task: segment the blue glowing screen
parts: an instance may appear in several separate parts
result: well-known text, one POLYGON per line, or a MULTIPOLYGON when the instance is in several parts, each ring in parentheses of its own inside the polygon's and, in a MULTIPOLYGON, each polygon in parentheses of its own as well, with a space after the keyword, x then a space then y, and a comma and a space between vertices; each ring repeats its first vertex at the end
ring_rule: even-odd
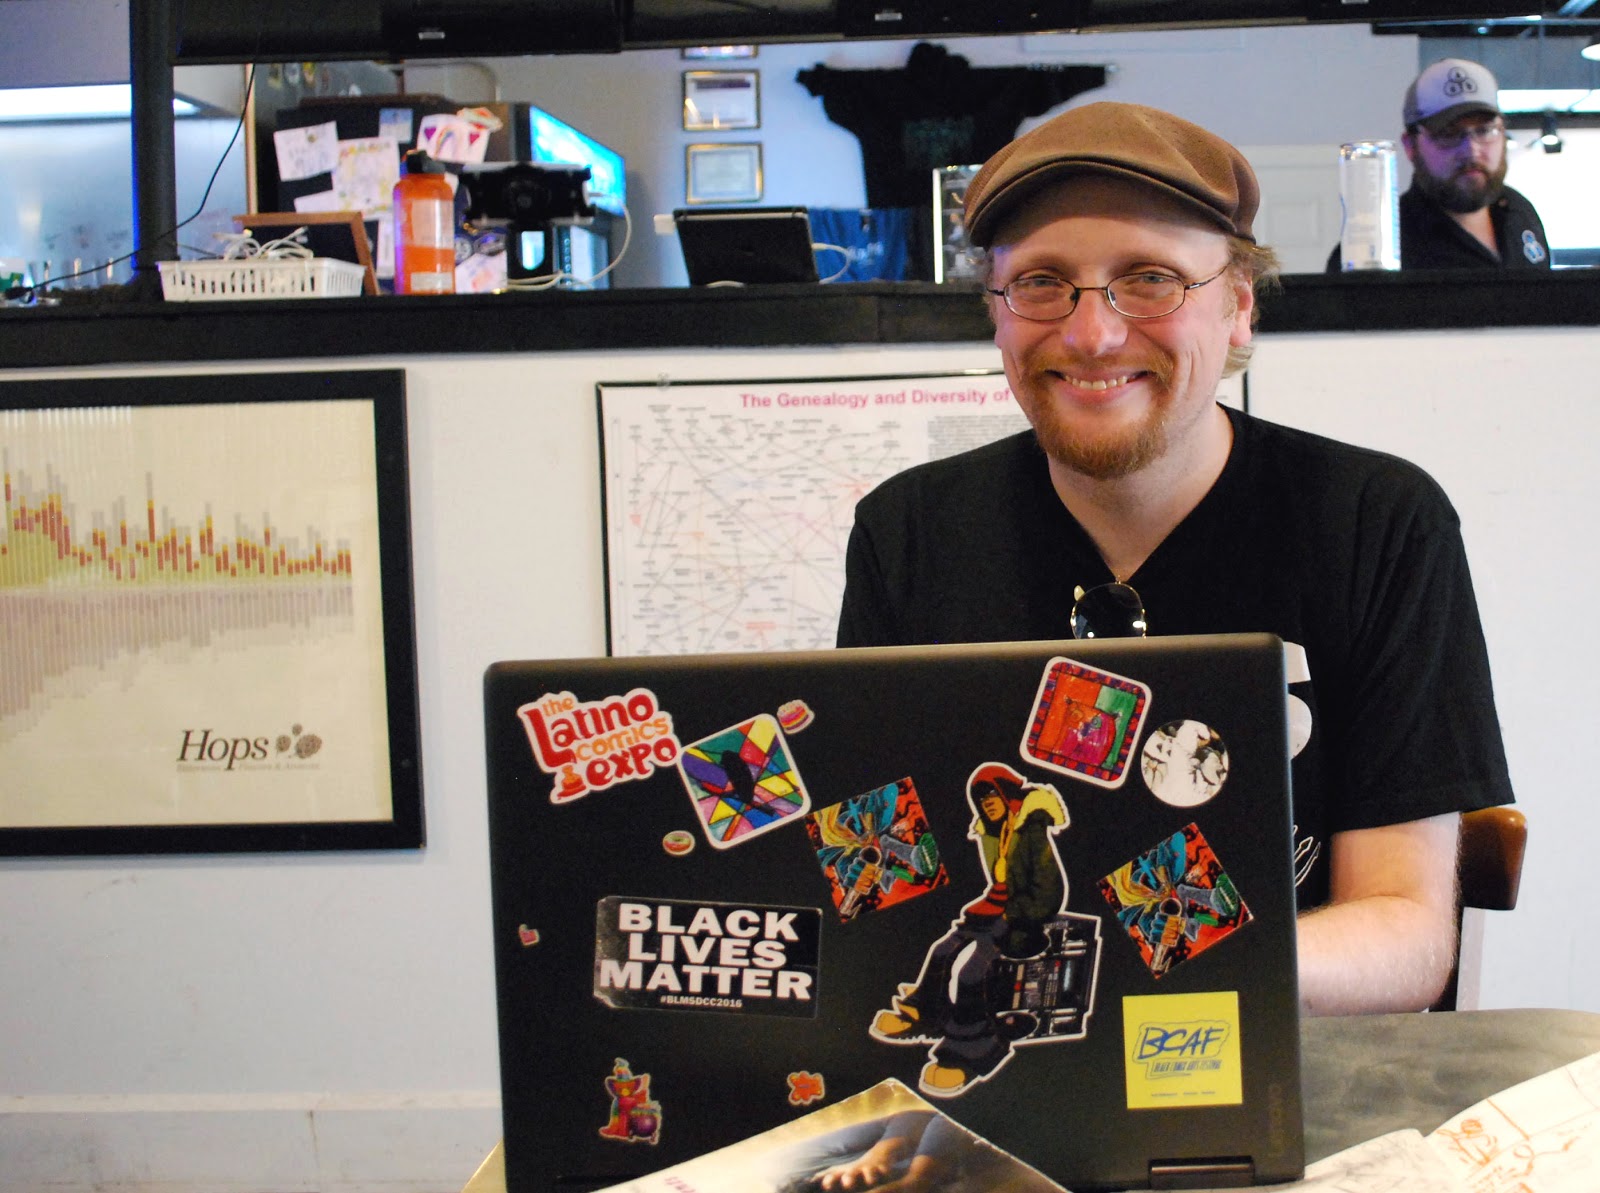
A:
POLYGON ((589 193, 591 201, 598 207, 618 215, 623 214, 626 200, 624 160, 620 155, 546 112, 529 105, 530 162, 574 165, 590 167, 589 193))

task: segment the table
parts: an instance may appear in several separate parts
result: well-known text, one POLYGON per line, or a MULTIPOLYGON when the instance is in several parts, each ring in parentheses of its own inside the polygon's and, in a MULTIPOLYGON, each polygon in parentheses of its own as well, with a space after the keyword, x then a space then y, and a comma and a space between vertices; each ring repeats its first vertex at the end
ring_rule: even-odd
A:
POLYGON ((1305 1019, 1301 1026, 1306 1157, 1307 1164, 1392 1130, 1411 1127, 1427 1134, 1459 1112, 1506 1088, 1600 1051, 1600 1014, 1572 1010, 1518 1009, 1305 1019))
MULTIPOLYGON (((1410 1127, 1427 1134, 1466 1108, 1502 1090, 1600 1050, 1600 1014, 1572 1010, 1517 1009, 1303 1019, 1301 1026, 1306 1159, 1307 1164, 1393 1130, 1410 1127)), ((461 1193, 506 1193, 503 1150, 498 1143, 461 1193)))

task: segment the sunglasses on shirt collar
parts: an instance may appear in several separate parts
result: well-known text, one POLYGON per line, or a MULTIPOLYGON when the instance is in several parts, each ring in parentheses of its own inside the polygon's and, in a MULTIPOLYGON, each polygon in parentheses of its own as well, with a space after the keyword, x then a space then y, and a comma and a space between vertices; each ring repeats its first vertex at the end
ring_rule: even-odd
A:
POLYGON ((1075 639, 1144 637, 1147 633, 1146 614, 1141 597, 1130 585, 1117 581, 1096 586, 1087 590, 1080 586, 1074 589, 1074 605, 1071 612, 1072 633, 1075 639))

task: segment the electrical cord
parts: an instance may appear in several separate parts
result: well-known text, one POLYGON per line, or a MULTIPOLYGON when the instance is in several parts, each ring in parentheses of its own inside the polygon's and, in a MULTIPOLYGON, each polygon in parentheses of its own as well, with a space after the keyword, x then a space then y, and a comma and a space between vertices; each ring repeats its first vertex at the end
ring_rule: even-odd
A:
POLYGON ((830 250, 841 254, 845 260, 843 266, 834 273, 819 280, 824 284, 835 281, 850 270, 852 262, 849 250, 843 246, 824 242, 814 242, 810 247, 814 250, 830 250))
MULTIPOLYGON (((240 116, 228 143, 211 174, 198 207, 190 216, 160 234, 164 237, 174 234, 198 218, 204 211, 221 168, 237 142, 245 121, 253 88, 256 67, 253 62, 250 66, 242 99, 240 116)), ((31 284, 9 287, 3 296, 9 301, 35 296, 49 284, 91 274, 135 257, 142 250, 137 248, 132 251, 85 269, 62 275, 33 280, 31 284)))

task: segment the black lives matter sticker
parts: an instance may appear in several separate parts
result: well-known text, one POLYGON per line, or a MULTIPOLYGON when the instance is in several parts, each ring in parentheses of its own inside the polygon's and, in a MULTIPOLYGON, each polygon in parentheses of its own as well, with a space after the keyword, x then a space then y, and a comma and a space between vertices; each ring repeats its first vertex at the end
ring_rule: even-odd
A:
POLYGON ((821 909, 608 896, 597 903, 594 997, 614 1008, 728 1012, 799 1017, 815 1017, 821 909))

